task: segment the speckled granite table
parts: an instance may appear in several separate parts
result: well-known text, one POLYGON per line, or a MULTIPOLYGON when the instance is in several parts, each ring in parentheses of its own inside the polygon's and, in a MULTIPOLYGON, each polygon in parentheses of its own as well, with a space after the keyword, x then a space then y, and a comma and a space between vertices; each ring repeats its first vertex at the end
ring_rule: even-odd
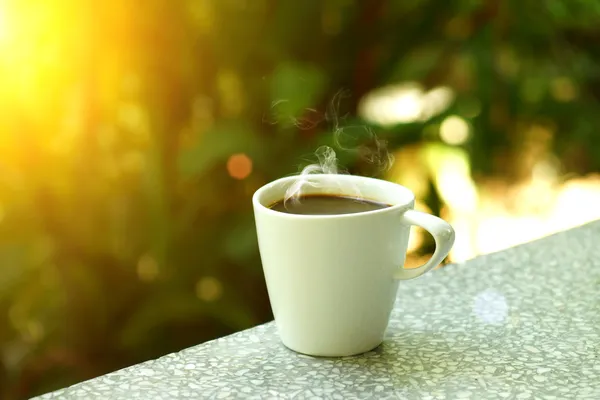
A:
POLYGON ((600 239, 600 223, 598 222, 512 249, 441 269, 416 280, 401 283, 386 341, 377 349, 362 356, 338 359, 314 358, 293 353, 282 346, 271 323, 97 378, 41 397, 45 399, 172 399, 202 398, 287 399, 483 399, 600 399, 600 239))

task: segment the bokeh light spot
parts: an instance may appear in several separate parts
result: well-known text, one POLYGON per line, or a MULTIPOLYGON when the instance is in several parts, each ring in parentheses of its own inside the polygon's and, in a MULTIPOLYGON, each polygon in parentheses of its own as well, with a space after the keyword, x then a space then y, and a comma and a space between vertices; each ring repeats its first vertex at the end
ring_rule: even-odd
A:
POLYGON ((145 159, 141 152, 132 151, 122 156, 120 165, 123 172, 134 174, 140 173, 144 169, 145 165, 145 159))
POLYGON ((137 272, 139 279, 145 282, 150 282, 155 280, 159 273, 159 269, 158 264, 154 258, 148 255, 143 255, 140 259, 137 266, 137 272))
POLYGON ((198 298, 202 300, 207 302, 211 302, 219 299, 222 295, 223 290, 222 283, 217 279, 213 277, 204 277, 197 282, 195 290, 198 298))
POLYGON ((251 174, 253 165, 252 161, 246 154, 242 153, 237 153, 230 156, 227 162, 227 170, 230 176, 235 179, 242 180, 246 178, 251 174))
POLYGON ((560 77, 555 79, 551 82, 550 89, 552 95, 557 101, 564 102, 568 102, 573 100, 577 97, 578 93, 577 88, 572 80, 568 78, 564 77, 560 77))
POLYGON ((455 93, 451 88, 442 86, 426 91, 420 83, 409 81, 376 89, 361 99, 358 112, 367 121, 383 126, 391 126, 404 123, 424 122, 446 110, 454 102, 455 93))
POLYGON ((31 343, 36 343, 40 341, 44 337, 45 333, 45 329, 43 325, 39 321, 35 320, 28 321, 24 331, 22 332, 24 340, 31 343))
POLYGON ((218 72, 217 79, 217 85, 219 89, 220 99, 221 99, 220 108, 224 115, 231 117, 239 116, 245 107, 246 103, 244 96, 244 90, 241 77, 237 72, 229 70, 223 70, 218 72))
POLYGON ((495 325, 502 324, 507 318, 509 309, 507 301, 504 295, 492 289, 487 289, 476 295, 473 305, 473 312, 483 323, 495 325))
POLYGON ((448 117, 441 123, 440 128, 440 137, 445 143, 453 145, 459 145, 463 143, 468 139, 469 135, 469 126, 467 122, 462 118, 458 116, 453 115, 448 117))

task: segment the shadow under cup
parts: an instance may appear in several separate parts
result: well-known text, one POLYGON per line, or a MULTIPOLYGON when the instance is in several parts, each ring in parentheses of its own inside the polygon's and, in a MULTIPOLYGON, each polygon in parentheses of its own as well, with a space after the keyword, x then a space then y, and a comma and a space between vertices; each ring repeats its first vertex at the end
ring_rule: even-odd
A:
POLYGON ((359 197, 392 205, 386 208, 360 213, 336 215, 296 215, 271 210, 269 206, 283 199, 288 189, 298 182, 299 177, 283 178, 266 185, 254 193, 253 202, 260 253, 271 305, 281 340, 288 347, 300 353, 318 356, 349 356, 372 350, 382 342, 396 296, 398 281, 393 275, 404 263, 408 242, 410 225, 402 221, 403 214, 414 207, 414 197, 411 191, 397 184, 376 179, 345 175, 315 175, 301 178, 306 180, 301 191, 302 195, 320 194, 359 197))

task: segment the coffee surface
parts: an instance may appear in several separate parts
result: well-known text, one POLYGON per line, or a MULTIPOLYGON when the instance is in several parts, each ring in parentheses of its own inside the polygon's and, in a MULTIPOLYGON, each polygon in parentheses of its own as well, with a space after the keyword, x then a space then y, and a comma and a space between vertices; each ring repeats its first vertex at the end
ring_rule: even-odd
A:
POLYGON ((286 201, 282 200, 275 203, 270 208, 276 211, 292 214, 307 215, 334 215, 358 213, 377 210, 386 208, 391 206, 389 204, 351 197, 319 194, 321 195, 308 195, 302 196, 296 199, 286 201))

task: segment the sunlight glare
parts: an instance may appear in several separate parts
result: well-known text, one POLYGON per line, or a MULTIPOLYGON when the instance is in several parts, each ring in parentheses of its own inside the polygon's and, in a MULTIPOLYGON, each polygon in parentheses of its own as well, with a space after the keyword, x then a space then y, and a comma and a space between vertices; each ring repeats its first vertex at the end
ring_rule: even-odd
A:
POLYGON ((427 91, 417 82, 410 81, 377 89, 369 93, 359 102, 359 114, 367 121, 384 126, 388 126, 405 123, 424 122, 446 110, 454 100, 454 92, 451 88, 443 86, 437 87, 427 91))
POLYGON ((4 4, 4 2, 0 2, 0 45, 1 45, 8 41, 9 31, 7 19, 5 15, 4 4))

